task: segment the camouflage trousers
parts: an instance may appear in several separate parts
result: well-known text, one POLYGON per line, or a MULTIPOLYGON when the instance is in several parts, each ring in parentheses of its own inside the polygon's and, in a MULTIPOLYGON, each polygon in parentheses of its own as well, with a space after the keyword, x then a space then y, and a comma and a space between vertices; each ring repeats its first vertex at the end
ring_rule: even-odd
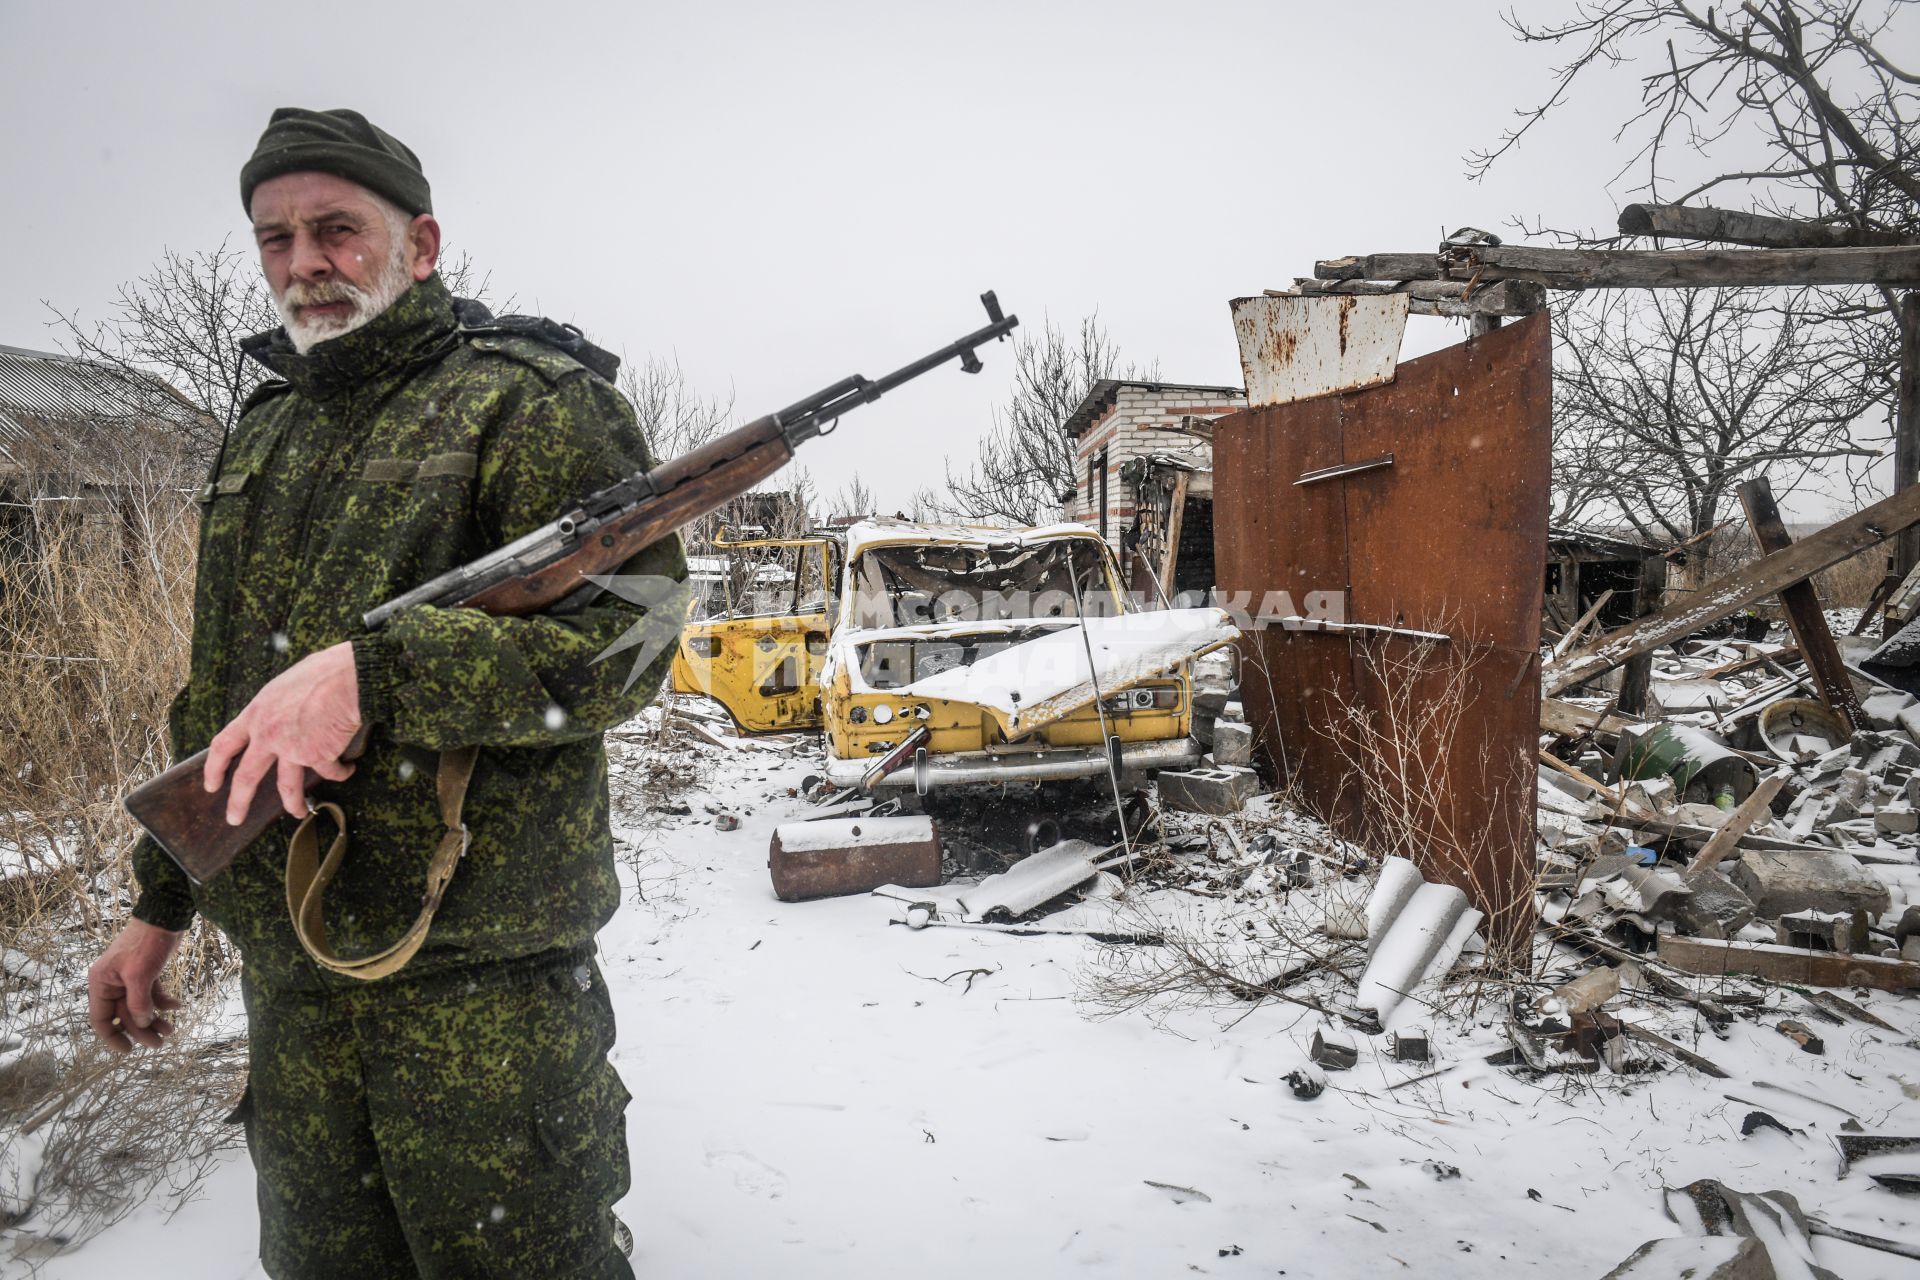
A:
POLYGON ((590 948, 436 974, 410 982, 405 974, 350 991, 287 993, 245 986, 250 1038, 250 1083, 240 1109, 256 1170, 263 1266, 275 1280, 524 1277, 630 1280, 633 1272, 615 1244, 611 1206, 628 1189, 629 1173, 623 1114, 629 1096, 607 1056, 615 1034, 608 992, 590 948))

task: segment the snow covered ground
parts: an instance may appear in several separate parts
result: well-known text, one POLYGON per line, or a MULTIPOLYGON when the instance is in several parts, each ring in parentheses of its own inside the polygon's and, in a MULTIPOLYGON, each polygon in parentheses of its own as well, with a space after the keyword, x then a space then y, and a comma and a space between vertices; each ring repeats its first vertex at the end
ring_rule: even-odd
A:
MULTIPOLYGON (((1831 1136, 1848 1110, 1871 1132, 1920 1134, 1920 1057, 1911 1002, 1874 994, 1864 1003, 1903 1030, 1823 1025, 1827 1055, 1808 1056, 1763 1019, 1696 1046, 1736 1077, 1722 1082, 1684 1072, 1529 1084, 1478 1060, 1504 1043, 1499 1010, 1431 1029, 1448 1075, 1389 1091, 1423 1070, 1380 1059, 1363 1037, 1361 1061, 1312 1102, 1295 1098, 1282 1077, 1303 1065, 1318 1013, 1281 1002, 1092 1019, 1080 997, 1100 947, 1087 939, 889 925, 900 904, 869 896, 785 905, 771 895, 765 859, 772 826, 807 809, 788 792, 820 765, 812 749, 708 751, 686 815, 626 812, 620 836, 640 849, 640 883, 600 941, 621 1024, 616 1060, 632 1092, 633 1191, 618 1209, 637 1235, 636 1271, 648 1277, 1104 1277, 1245 1276, 1599 1277, 1650 1238, 1680 1234, 1661 1210, 1660 1188, 1712 1175, 1741 1190, 1787 1189, 1825 1217, 1879 1235, 1920 1241, 1920 1201, 1899 1199, 1858 1173, 1840 1181, 1831 1136), (1740 1136, 1743 1117, 1760 1108, 1799 1132, 1740 1136), (716 830, 717 809, 743 819, 737 831, 716 830)), ((139 1277, 256 1278, 251 1169, 238 1152, 172 1217, 150 1205, 39 1272, 49 1280, 139 1277)), ((1849 1280, 1920 1275, 1920 1263, 1821 1239, 1819 1260, 1849 1280)))

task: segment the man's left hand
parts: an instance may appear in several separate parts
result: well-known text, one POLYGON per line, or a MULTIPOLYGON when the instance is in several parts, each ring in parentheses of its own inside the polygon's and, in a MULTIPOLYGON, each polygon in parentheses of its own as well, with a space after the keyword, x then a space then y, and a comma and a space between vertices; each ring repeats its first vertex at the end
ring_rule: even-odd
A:
POLYGON ((352 775, 353 765, 340 759, 361 726, 357 682, 351 645, 345 641, 306 657, 262 687, 243 711, 214 737, 209 747, 202 782, 209 794, 217 791, 235 759, 226 814, 229 825, 241 824, 267 771, 275 770, 277 788, 286 812, 297 817, 306 814, 305 773, 308 769, 326 780, 341 781, 352 775))

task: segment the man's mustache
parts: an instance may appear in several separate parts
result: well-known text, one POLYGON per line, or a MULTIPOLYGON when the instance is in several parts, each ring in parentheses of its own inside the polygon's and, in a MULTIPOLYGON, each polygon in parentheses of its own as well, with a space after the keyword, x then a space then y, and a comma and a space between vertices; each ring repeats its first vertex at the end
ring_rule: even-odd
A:
POLYGON ((367 296, 366 292, 344 281, 330 280, 315 282, 297 282, 289 286, 284 295, 284 303, 290 307, 306 307, 337 303, 356 304, 362 302, 367 296))

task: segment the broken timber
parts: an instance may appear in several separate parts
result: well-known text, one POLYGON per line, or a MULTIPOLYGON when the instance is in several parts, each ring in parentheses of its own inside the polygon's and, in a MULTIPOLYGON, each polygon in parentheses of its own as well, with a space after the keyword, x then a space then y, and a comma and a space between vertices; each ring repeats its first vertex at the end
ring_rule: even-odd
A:
MULTIPOLYGON (((1851 733, 1869 725, 1828 627, 1815 590, 1808 580, 1785 587, 1779 594, 1798 647, 1812 673, 1822 699, 1851 733)), ((1794 542, 1785 526, 1766 479, 1761 477, 1742 483, 1737 489, 1750 527, 1761 550, 1769 554, 1786 550, 1794 542)))
POLYGON ((1618 227, 1622 235, 1673 238, 1733 243, 1757 247, 1790 248, 1890 246, 1913 245, 1916 241, 1899 233, 1859 228, 1837 223, 1819 223, 1703 206, 1636 204, 1628 204, 1619 214, 1618 227))
POLYGON ((1297 278, 1296 292, 1303 295, 1341 295, 1370 296, 1397 293, 1409 294, 1409 314, 1448 317, 1525 316, 1545 308, 1545 287, 1523 281, 1501 281, 1478 285, 1462 280, 1330 280, 1297 278))
POLYGON ((1531 282, 1553 289, 1743 287, 1877 284, 1892 287, 1920 286, 1920 245, 1868 247, 1668 250, 1551 249, 1520 246, 1466 246, 1439 253, 1372 254, 1316 262, 1315 277, 1324 280, 1531 282))
POLYGON ((1769 774, 1736 810, 1728 816, 1684 871, 1682 879, 1689 883, 1696 881, 1734 853, 1741 839, 1768 811, 1773 799, 1782 788, 1786 780, 1785 771, 1769 774))
POLYGON ((1541 729, 1571 738, 1589 732, 1614 733, 1644 725, 1645 721, 1637 716, 1622 714, 1616 711, 1604 712, 1554 698, 1543 698, 1541 708, 1541 729))
POLYGON ((1685 636, 1884 541, 1920 521, 1920 486, 1898 493, 1704 586, 1689 598, 1639 620, 1546 667, 1543 676, 1543 694, 1554 697, 1631 659, 1685 636))
POLYGON ((1779 945, 1738 942, 1662 934, 1657 945, 1660 960, 1677 969, 1701 976, 1747 975, 1775 981, 1827 987, 1866 986, 1895 992, 1920 986, 1920 965, 1887 957, 1805 949, 1779 945))

